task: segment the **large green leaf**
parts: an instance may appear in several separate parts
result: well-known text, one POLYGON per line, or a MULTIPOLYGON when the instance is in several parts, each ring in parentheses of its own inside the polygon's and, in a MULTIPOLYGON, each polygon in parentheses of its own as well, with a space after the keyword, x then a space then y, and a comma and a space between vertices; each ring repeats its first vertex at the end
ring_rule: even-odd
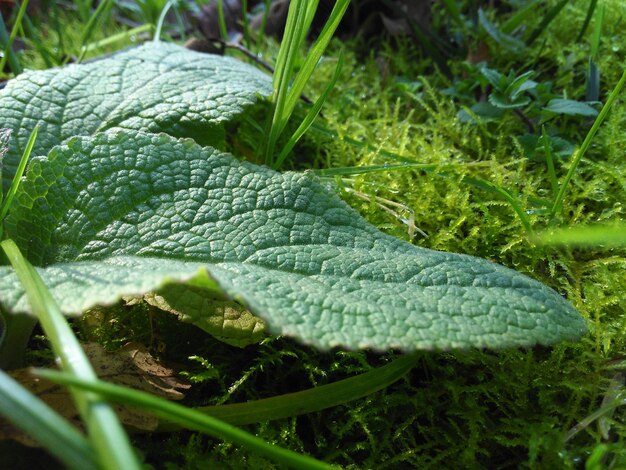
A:
MULTIPOLYGON (((215 289, 206 272, 226 296, 241 303, 267 321, 270 331, 293 336, 324 349, 332 346, 413 349, 468 347, 501 347, 551 343, 560 340, 577 338, 586 331, 582 318, 568 302, 546 286, 499 265, 473 257, 421 249, 377 231, 310 174, 280 173, 244 162, 210 148, 202 148, 190 140, 178 140, 168 135, 112 130, 89 137, 77 137, 52 150, 47 158, 34 158, 16 199, 16 206, 6 223, 6 231, 36 265, 65 313, 77 314, 92 305, 112 302, 124 295, 140 295, 172 283, 188 282, 215 289)), ((0 268, 0 298, 3 308, 16 312, 29 311, 21 289, 8 266, 0 268)))
POLYGON ((8 83, 5 90, 0 93, 0 126, 14 130, 10 149, 3 162, 3 186, 6 190, 15 172, 20 156, 33 128, 39 124, 39 136, 31 155, 46 155, 52 147, 71 137, 90 134, 115 127, 153 132, 166 132, 170 135, 192 137, 204 145, 217 145, 223 138, 222 123, 230 120, 246 106, 256 101, 258 94, 267 95, 271 93, 271 78, 252 67, 232 58, 198 53, 173 44, 152 42, 91 63, 39 71, 27 71, 8 83))

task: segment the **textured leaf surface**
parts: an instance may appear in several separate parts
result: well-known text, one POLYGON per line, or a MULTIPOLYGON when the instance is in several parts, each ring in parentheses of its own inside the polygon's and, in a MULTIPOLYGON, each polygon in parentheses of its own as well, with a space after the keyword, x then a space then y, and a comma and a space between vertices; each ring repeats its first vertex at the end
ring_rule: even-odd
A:
POLYGON ((39 134, 32 155, 46 155, 52 147, 71 137, 85 135, 115 127, 153 132, 166 132, 171 135, 193 137, 204 145, 213 144, 220 140, 220 124, 233 118, 246 106, 256 101, 257 94, 270 95, 272 79, 253 67, 232 58, 198 53, 173 44, 151 42, 88 64, 74 65, 41 71, 27 71, 8 83, 0 95, 0 125, 14 130, 10 149, 3 164, 3 188, 8 187, 31 131, 39 124, 39 134))
MULTIPOLYGON (((551 289, 518 273, 482 259, 418 248, 379 232, 309 174, 281 173, 239 161, 215 150, 167 136, 115 130, 88 137, 74 138, 51 152, 48 158, 33 159, 6 226, 7 232, 37 265, 64 312, 77 314, 92 304, 111 302, 122 295, 143 294, 167 284, 196 277, 204 269, 229 298, 236 300, 267 321, 270 331, 294 336, 324 349, 332 346, 414 349, 465 347, 501 347, 550 343, 578 337, 585 332, 584 322, 572 306, 551 289)), ((28 310, 17 282, 8 266, 0 268, 0 301, 10 311, 28 310)))

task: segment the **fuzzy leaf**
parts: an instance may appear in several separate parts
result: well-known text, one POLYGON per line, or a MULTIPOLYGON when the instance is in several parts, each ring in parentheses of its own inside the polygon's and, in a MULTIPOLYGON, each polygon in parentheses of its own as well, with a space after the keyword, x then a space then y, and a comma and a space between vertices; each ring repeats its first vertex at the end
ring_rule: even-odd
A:
MULTIPOLYGON (((512 270, 481 259, 419 248, 377 231, 310 174, 280 173, 244 162, 210 148, 202 148, 191 141, 160 135, 114 130, 92 136, 73 138, 43 158, 35 158, 15 200, 15 208, 6 223, 6 231, 36 265, 65 313, 78 314, 91 305, 109 303, 124 295, 140 295, 171 283, 194 282, 206 272, 224 294, 267 321, 270 332, 292 336, 323 349, 335 346, 410 349, 523 346, 577 338, 587 330, 581 317, 571 305, 551 289, 512 270)), ((29 311, 20 287, 9 267, 0 267, 0 299, 3 308, 16 312, 29 311)))
POLYGON ((33 128, 39 124, 39 135, 31 155, 46 155, 52 147, 71 137, 90 134, 115 127, 153 132, 166 132, 171 135, 193 138, 203 145, 215 145, 223 140, 222 123, 229 121, 246 106, 256 101, 258 94, 269 95, 271 91, 271 78, 243 62, 227 57, 197 53, 173 44, 151 42, 90 63, 40 71, 28 71, 11 80, 0 94, 0 125, 15 131, 3 164, 3 189, 7 188, 14 174, 24 147, 33 128))

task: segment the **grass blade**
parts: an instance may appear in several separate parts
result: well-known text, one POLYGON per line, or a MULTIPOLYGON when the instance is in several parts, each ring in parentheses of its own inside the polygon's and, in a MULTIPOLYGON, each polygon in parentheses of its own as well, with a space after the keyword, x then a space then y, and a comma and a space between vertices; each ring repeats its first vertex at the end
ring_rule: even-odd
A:
MULTIPOLYGON (((276 95, 278 89, 283 80, 283 75, 286 70, 285 67, 287 60, 287 55, 288 51, 287 42, 293 41, 295 34, 295 30, 296 16, 299 12, 296 10, 300 7, 299 2, 296 0, 290 3, 285 28, 276 61, 274 74, 273 75, 273 86, 274 94, 276 95)), ((268 0, 266 7, 266 14, 267 14, 270 2, 268 0)), ((274 95, 274 100, 277 98, 274 95)))
MULTIPOLYGON (((162 30, 164 24, 165 18, 170 9, 178 0, 169 0, 164 6, 161 11, 157 22, 155 31, 153 39, 154 43, 160 41, 162 30)), ((221 2, 218 4, 221 5, 221 2)))
POLYGON ((0 413, 13 423, 17 427, 26 433, 69 468, 79 470, 97 470, 98 466, 93 457, 93 452, 87 439, 72 425, 42 401, 23 387, 6 373, 0 370, 0 413))
POLYGON ((226 439, 246 447, 250 450, 289 467, 301 469, 328 469, 334 467, 306 456, 272 445, 253 435, 205 414, 172 402, 138 391, 100 381, 85 380, 69 374, 50 370, 36 370, 36 375, 57 383, 75 387, 101 395, 114 402, 147 410, 163 419, 176 423, 185 428, 195 430, 220 439, 226 439))
POLYGON ((228 41, 228 29, 226 23, 225 15, 224 10, 223 0, 217 0, 217 5, 218 21, 219 25, 220 35, 223 41, 228 41))
MULTIPOLYGON (((12 203, 12 201, 17 191, 20 181, 30 157, 34 144, 38 134, 38 127, 35 127, 32 131, 26 146, 19 163, 18 168, 6 196, 0 209, 0 225, 8 213, 8 212, 12 203)), ((0 235, 2 232, 1 227, 0 229, 0 235)))
POLYGON ((236 404, 202 407, 197 410, 224 421, 233 424, 241 425, 290 417, 318 411, 343 404, 372 394, 390 385, 408 373, 415 364, 416 355, 407 355, 399 358, 385 365, 354 377, 302 391, 265 399, 236 404))
POLYGON ((350 176, 370 173, 394 171, 408 169, 427 171, 446 168, 444 166, 437 164, 403 163, 400 164, 388 164, 346 167, 328 168, 309 170, 307 170, 321 177, 350 176))
MULTIPOLYGON (((117 42, 128 40, 130 37, 139 35, 145 33, 153 32, 155 29, 154 25, 147 23, 145 24, 113 35, 95 42, 90 43, 85 46, 85 52, 90 52, 94 50, 108 46, 117 42)), ((154 37, 158 37, 155 32, 154 37)))
MULTIPOLYGON (((32 308, 64 369, 87 381, 96 381, 97 377, 66 320, 37 272, 23 256, 15 243, 11 240, 4 240, 0 244, 23 286, 32 308)), ((139 470, 140 466, 126 434, 112 408, 95 395, 75 391, 74 396, 78 408, 88 430, 91 443, 98 456, 99 464, 102 468, 114 470, 122 469, 129 470, 139 470)))
POLYGON ((0 61, 0 71, 3 71, 7 61, 11 56, 15 59, 9 61, 14 75, 18 75, 22 73, 22 69, 12 49, 12 45, 17 35, 18 30, 20 29, 23 17, 29 0, 24 0, 20 6, 18 13, 9 38, 6 42, 2 59, 0 61))
POLYGON ((569 2, 571 0, 562 0, 549 10, 545 15, 542 20, 539 24, 531 33, 527 40, 527 46, 532 45, 535 41, 541 34, 545 32, 549 25, 569 2))
POLYGON ((349 4, 349 0, 340 0, 336 2, 330 15, 316 41, 309 51, 290 87, 289 83, 294 74, 296 57, 305 39, 319 1, 306 2, 302 0, 293 0, 290 4, 285 32, 278 56, 275 73, 273 77, 274 95, 274 110, 265 147, 265 163, 275 167, 278 159, 273 156, 279 136, 283 131, 301 95, 304 88, 336 29, 349 4))
POLYGON ((80 17, 83 22, 88 21, 92 5, 92 0, 74 0, 74 4, 77 8, 80 17))
POLYGON ((587 134, 579 150, 575 154, 571 164, 552 206, 551 211, 552 216, 562 209, 562 205, 567 187, 573 176, 576 171, 578 165, 588 149, 593 139, 613 106, 626 82, 626 69, 617 84, 608 97, 607 101, 598 115, 591 128, 587 134))
POLYGON ((105 0, 100 2, 94 13, 90 17, 81 36, 80 44, 81 48, 81 52, 80 56, 77 61, 79 64, 82 60, 86 52, 86 45, 94 31, 97 24, 100 20, 104 13, 112 4, 112 0, 105 0))
POLYGON ((338 62, 332 77, 322 93, 310 109, 302 122, 282 150, 280 154, 273 164, 274 168, 278 168, 284 161, 295 145, 310 127, 315 119, 319 114, 324 103, 338 80, 344 61, 344 56, 342 52, 338 58, 338 62))
POLYGON ((485 190, 499 195, 505 199, 513 209, 518 216, 527 233, 531 234, 533 231, 529 220, 518 199, 505 189, 497 186, 487 181, 481 179, 469 177, 463 177, 461 181, 465 183, 485 190))
POLYGON ((261 25, 258 31, 259 37, 259 39, 262 39, 265 35, 266 27, 270 8, 272 0, 265 0, 264 3, 263 14, 261 22, 261 25))
POLYGON ((295 60, 301 44, 297 44, 297 39, 306 19, 306 5, 300 0, 295 0, 290 4, 287 22, 287 27, 281 45, 273 82, 274 82, 274 112, 272 116, 271 125, 267 142, 265 156, 265 160, 267 164, 273 163, 275 149, 278 138, 285 126, 290 114, 286 110, 286 105, 289 88, 289 83, 294 70, 295 60))
POLYGON ((583 25, 577 37, 576 42, 581 42, 592 18, 597 4, 597 0, 589 0, 589 4, 583 25))
POLYGON ((244 46, 249 50, 251 49, 250 45, 251 43, 250 30, 248 14, 248 0, 242 0, 242 24, 243 34, 244 46))
POLYGON ((321 57, 326 49, 346 10, 349 5, 349 0, 338 0, 335 5, 328 20, 318 38, 311 48, 289 91, 289 95, 286 106, 286 111, 289 116, 292 112, 303 91, 306 84, 311 76, 321 57))
POLYGON ((591 42, 591 56, 594 61, 597 62, 602 30, 603 25, 604 21, 604 14, 605 10, 603 4, 598 11, 594 31, 591 42))
POLYGON ((532 22, 536 14, 537 7, 541 0, 534 0, 525 5, 518 8, 507 20, 503 22, 500 28, 501 32, 508 35, 512 34, 516 28, 529 19, 532 22))
POLYGON ((47 68, 51 68, 59 64, 48 48, 42 44, 42 38, 38 34, 29 17, 25 14, 23 21, 23 27, 25 35, 24 39, 27 45, 36 49, 39 53, 47 68))

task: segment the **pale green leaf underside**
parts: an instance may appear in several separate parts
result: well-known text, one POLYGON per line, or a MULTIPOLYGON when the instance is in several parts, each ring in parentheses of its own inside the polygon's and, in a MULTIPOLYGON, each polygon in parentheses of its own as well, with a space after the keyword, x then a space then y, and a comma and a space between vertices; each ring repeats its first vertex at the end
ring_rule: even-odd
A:
MULTIPOLYGON (((228 297, 237 300, 266 321, 271 332, 293 336, 324 349, 332 346, 414 349, 469 347, 505 347, 548 343, 577 338, 586 331, 583 320, 572 306, 551 289, 516 272, 475 257, 421 249, 377 231, 311 175, 278 172, 238 161, 229 155, 168 136, 113 130, 90 137, 76 138, 53 150, 47 158, 34 159, 16 200, 16 208, 7 221, 6 230, 35 264, 48 266, 39 270, 66 314, 78 314, 91 305, 113 302, 122 295, 140 295, 172 282, 183 282, 205 269, 228 297)), ((21 290, 9 267, 0 267, 0 299, 4 307, 13 311, 28 311, 21 290)))
POLYGON ((180 320, 191 323, 206 331, 219 340, 234 346, 242 347, 259 342, 265 335, 265 322, 252 314, 243 306, 233 301, 216 299, 207 293, 206 288, 181 284, 169 284, 161 288, 157 293, 144 295, 144 300, 160 309, 177 315, 180 320))
POLYGON ((256 101, 258 94, 268 96, 271 92, 271 78, 245 63, 226 57, 198 53, 173 44, 151 42, 91 63, 39 71, 27 71, 8 83, 5 90, 0 93, 0 126, 13 129, 10 149, 3 162, 3 186, 6 190, 16 169, 24 147, 34 126, 39 125, 39 133, 32 155, 46 155, 51 148, 68 138, 80 135, 88 135, 114 127, 153 132, 165 132, 171 135, 194 138, 203 145, 215 145, 220 139, 221 123, 228 121, 241 112, 244 107, 256 101))

